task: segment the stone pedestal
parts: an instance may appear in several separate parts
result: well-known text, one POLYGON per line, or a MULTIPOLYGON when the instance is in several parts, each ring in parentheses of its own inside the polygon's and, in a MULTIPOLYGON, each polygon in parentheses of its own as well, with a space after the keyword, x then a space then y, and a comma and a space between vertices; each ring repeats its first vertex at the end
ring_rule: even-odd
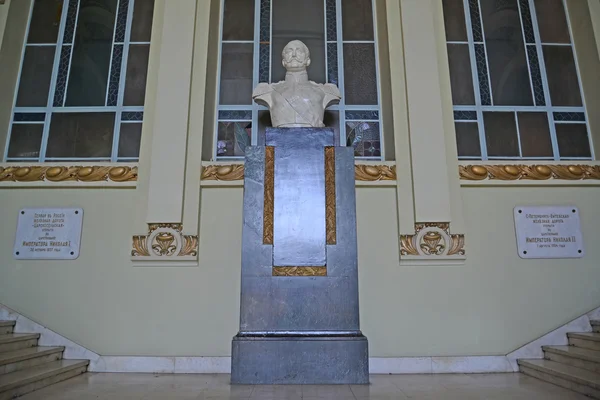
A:
POLYGON ((334 146, 334 130, 326 128, 269 128, 266 133, 265 145, 248 147, 246 151, 244 198, 244 219, 242 237, 242 269, 240 331, 232 343, 232 384, 368 384, 368 344, 359 327, 355 189, 353 148, 334 146))

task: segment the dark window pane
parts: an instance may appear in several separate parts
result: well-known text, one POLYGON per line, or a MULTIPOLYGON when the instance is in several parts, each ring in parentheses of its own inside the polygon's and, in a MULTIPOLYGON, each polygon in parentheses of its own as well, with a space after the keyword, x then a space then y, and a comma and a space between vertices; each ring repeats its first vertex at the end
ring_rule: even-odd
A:
POLYGON ((155 0, 135 0, 134 12, 131 29, 131 36, 130 40, 136 42, 150 42, 151 38, 151 33, 153 18, 154 6, 155 0))
POLYGON ((251 144, 251 121, 245 122, 218 122, 218 129, 217 156, 223 157, 242 156, 245 154, 245 148, 251 144))
POLYGON ((334 130, 334 141, 336 146, 340 145, 340 129, 339 112, 331 110, 326 110, 324 114, 323 123, 324 121, 325 126, 334 130))
POLYGON ((253 40, 254 36, 254 14, 255 0, 225 0, 224 9, 222 40, 253 40))
POLYGON ((544 45, 543 49, 550 92, 551 100, 553 106, 582 106, 579 83, 573 53, 571 47, 563 46, 550 46, 544 45))
POLYGON ((104 0, 100 2, 93 0, 81 0, 75 38, 75 45, 73 50, 66 102, 66 106, 104 106, 106 99, 107 85, 117 5, 117 0, 104 0))
POLYGON ((344 84, 345 96, 345 103, 349 105, 378 105, 374 44, 344 44, 344 74, 345 80, 344 84))
POLYGON ((553 151, 549 128, 548 117, 547 113, 539 112, 518 112, 519 131, 521 142, 522 157, 553 157, 553 151))
POLYGON ((27 43, 55 43, 57 42, 60 14, 62 10, 62 0, 37 0, 35 2, 29 28, 27 43))
POLYGON ((17 100, 16 105, 20 107, 37 106, 47 106, 48 96, 56 46, 27 46, 24 57, 20 80, 17 100))
POLYGON ((471 63, 468 44, 448 44, 448 53, 450 69, 452 96, 454 105, 475 105, 475 99, 473 85, 473 77, 471 67, 471 63))
POLYGON ((542 43, 570 43, 570 37, 563 0, 535 0, 535 6, 539 29, 542 43))
POLYGON ((519 156, 519 147, 514 113, 502 112, 484 112, 483 114, 486 140, 488 156, 506 157, 519 156))
POLYGON ((560 158, 571 157, 591 157, 591 152, 586 124, 556 124, 556 129, 560 158))
POLYGON ((458 157, 481 157, 481 152, 480 141, 478 127, 478 123, 465 123, 460 122, 455 123, 458 157))
POLYGON ((378 122, 350 121, 346 121, 346 145, 349 147, 354 147, 354 154, 358 157, 381 157, 380 127, 378 122))
POLYGON ((8 158, 35 158, 39 157, 44 124, 13 124, 10 139, 8 154, 8 158))
POLYGON ((342 19, 343 41, 366 40, 374 40, 372 5, 372 0, 342 0, 342 19))
POLYGON ((464 6, 463 0, 443 0, 444 17, 446 36, 447 41, 467 41, 467 34, 465 21, 464 6))
POLYGON ((285 78, 285 70, 281 63, 283 49, 289 41, 297 39, 306 44, 310 51, 311 64, 308 69, 309 79, 318 83, 324 83, 326 78, 325 67, 325 38, 324 15, 324 5, 323 0, 302 0, 301 4, 296 0, 277 0, 272 3, 273 7, 272 41, 271 82, 277 82, 285 78))
POLYGON ((517 0, 505 0, 501 1, 491 0, 481 0, 482 11, 492 90, 494 105, 505 105, 520 106, 533 105, 528 66, 526 58, 519 12, 517 0))
POLYGON ((130 45, 129 52, 124 97, 124 106, 143 106, 144 102, 146 87, 147 74, 149 55, 149 45, 130 45))
POLYGON ((225 105, 229 105, 252 104, 253 76, 253 44, 229 44, 225 43, 222 47, 221 74, 220 93, 220 104, 225 105))
POLYGON ((139 157, 140 146, 141 142, 142 127, 142 123, 125 123, 121 124, 119 140, 118 157, 139 157))
POLYGON ((80 157, 84 158, 97 157, 110 157, 112 149, 114 129, 115 113, 59 113, 55 112, 52 116, 50 131, 47 147, 46 157, 80 157))

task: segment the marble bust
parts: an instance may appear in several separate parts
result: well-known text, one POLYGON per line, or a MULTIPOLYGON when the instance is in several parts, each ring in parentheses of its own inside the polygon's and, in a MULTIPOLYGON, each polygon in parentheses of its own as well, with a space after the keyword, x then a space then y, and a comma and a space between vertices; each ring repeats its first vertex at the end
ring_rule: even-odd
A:
POLYGON ((323 118, 325 109, 330 105, 339 103, 341 95, 336 85, 330 84, 319 84, 308 80, 307 68, 311 63, 309 50, 303 42, 295 40, 288 43, 284 48, 282 54, 282 63, 287 72, 284 80, 274 84, 261 83, 255 88, 252 97, 257 104, 265 106, 269 108, 273 127, 324 127, 323 118))

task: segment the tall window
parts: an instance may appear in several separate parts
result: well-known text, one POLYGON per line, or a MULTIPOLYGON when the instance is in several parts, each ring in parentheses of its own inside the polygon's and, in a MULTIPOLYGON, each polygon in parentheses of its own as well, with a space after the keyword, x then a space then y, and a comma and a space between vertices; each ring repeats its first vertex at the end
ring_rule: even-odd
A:
POLYGON ((454 109, 458 154, 461 159, 592 159, 589 132, 566 9, 563 0, 443 0, 454 109))
POLYGON ((354 147, 356 157, 381 159, 382 151, 377 49, 375 36, 373 4, 370 0, 222 0, 223 12, 220 36, 221 44, 215 154, 217 159, 242 157, 246 146, 257 143, 259 135, 267 126, 271 126, 268 110, 252 102, 252 90, 259 82, 277 82, 284 79, 285 71, 281 63, 281 53, 286 43, 295 39, 301 40, 310 48, 311 64, 308 70, 309 79, 318 83, 331 83, 339 86, 342 96, 342 102, 325 112, 324 123, 335 130, 340 142, 354 147))
POLYGON ((136 161, 139 153, 154 0, 33 0, 31 10, 21 64, 5 157, 6 161, 50 161, 69 160, 100 161, 136 161))

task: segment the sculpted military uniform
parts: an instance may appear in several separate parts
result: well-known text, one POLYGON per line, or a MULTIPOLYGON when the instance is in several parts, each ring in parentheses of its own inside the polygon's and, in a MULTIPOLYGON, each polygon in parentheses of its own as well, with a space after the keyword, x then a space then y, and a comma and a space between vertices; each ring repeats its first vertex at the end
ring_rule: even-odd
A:
POLYGON ((283 50, 283 64, 287 71, 285 80, 274 84, 260 83, 253 92, 254 101, 269 108, 273 127, 324 127, 323 118, 325 109, 330 105, 338 103, 341 97, 338 88, 332 84, 319 84, 308 80, 306 68, 310 63, 309 51, 301 41, 291 41, 283 50))

